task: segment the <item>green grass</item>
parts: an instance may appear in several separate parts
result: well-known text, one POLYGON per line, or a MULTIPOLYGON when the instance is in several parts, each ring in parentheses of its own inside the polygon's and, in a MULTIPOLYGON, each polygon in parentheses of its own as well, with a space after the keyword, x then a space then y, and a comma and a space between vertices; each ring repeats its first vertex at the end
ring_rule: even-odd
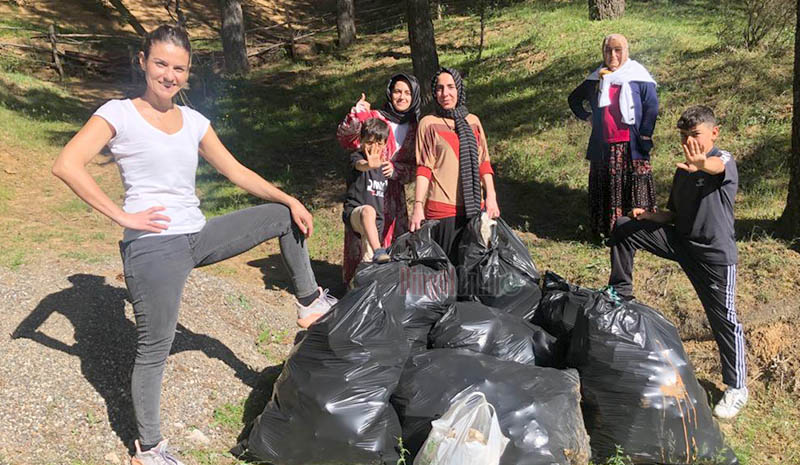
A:
MULTIPOLYGON (((790 88, 791 58, 787 52, 776 59, 762 53, 726 49, 719 43, 713 19, 714 4, 708 1, 632 3, 623 19, 612 22, 589 22, 582 2, 524 2, 500 11, 490 19, 483 61, 475 62, 477 18, 449 17, 435 24, 441 64, 457 67, 467 73, 469 108, 483 119, 497 173, 502 215, 518 229, 526 228, 547 242, 548 247, 560 248, 563 241, 587 242, 586 167, 582 160, 589 129, 571 116, 565 96, 599 63, 598 42, 608 32, 623 30, 631 40, 632 57, 646 64, 660 83, 661 114, 654 138, 653 164, 661 205, 665 203, 675 164, 681 153, 674 125, 681 110, 693 103, 708 103, 716 108, 723 130, 719 145, 735 154, 740 166, 741 186, 736 213, 744 229, 775 220, 782 210, 786 194, 788 138, 790 94, 776 89, 790 88), (764 69, 770 69, 768 86, 760 81, 764 69)), ((327 53, 307 62, 278 62, 256 71, 249 78, 215 83, 212 98, 195 101, 214 120, 214 125, 232 151, 250 167, 316 208, 320 234, 311 243, 312 255, 327 257, 339 253, 341 233, 336 214, 319 213, 320 207, 335 207, 343 194, 344 160, 333 137, 336 125, 363 91, 376 107, 381 104, 384 79, 393 72, 411 69, 410 58, 381 58, 381 51, 406 51, 404 31, 398 30, 359 42, 347 54, 327 53)), ((207 211, 213 216, 257 203, 203 166, 199 183, 207 211)), ((581 256, 591 258, 591 248, 579 245, 581 256)))
POLYGON ((196 464, 203 465, 246 465, 248 462, 239 461, 230 454, 211 451, 193 449, 186 451, 185 455, 193 459, 196 464))
MULTIPOLYGON (((660 205, 665 205, 676 162, 682 160, 679 139, 674 126, 681 111, 692 104, 709 104, 716 110, 722 129, 719 146, 735 155, 740 173, 740 189, 737 201, 737 231, 741 257, 739 282, 740 310, 744 316, 775 300, 797 298, 798 279, 790 270, 800 266, 800 259, 770 232, 785 203, 791 110, 791 53, 772 55, 732 48, 718 41, 719 20, 716 3, 705 1, 628 3, 625 18, 612 22, 590 22, 587 17, 585 2, 527 1, 501 10, 490 19, 483 59, 476 62, 478 19, 452 15, 435 24, 440 63, 465 71, 469 109, 480 116, 486 129, 496 174, 502 216, 522 233, 540 269, 553 269, 578 285, 603 287, 609 273, 608 250, 593 244, 585 227, 588 222, 586 198, 588 168, 584 159, 589 127, 571 117, 565 97, 600 63, 599 47, 602 36, 623 30, 631 42, 631 56, 648 67, 659 83, 660 112, 652 160, 660 205)), ((340 261, 342 233, 338 207, 344 188, 345 157, 333 138, 336 125, 363 91, 375 107, 382 105, 384 80, 393 72, 412 69, 403 29, 360 41, 347 52, 330 51, 303 63, 277 62, 256 71, 247 79, 217 82, 212 98, 199 103, 234 154, 262 175, 301 198, 315 213, 315 234, 309 245, 312 258, 332 262, 340 261), (384 57, 386 51, 401 52, 398 59, 384 57)), ((638 295, 677 322, 703 320, 702 310, 692 288, 678 266, 643 253, 637 260, 638 295)), ((748 453, 744 430, 751 429, 765 437, 772 424, 747 415, 730 430, 731 445, 751 463, 766 463, 784 446, 770 440, 748 453)), ((215 214, 259 202, 229 189, 206 167, 200 184, 215 214)), ((717 369, 700 373, 702 377, 718 379, 717 369)), ((759 411, 768 401, 757 399, 753 411, 759 411)), ((799 428, 795 416, 782 421, 799 428)), ((797 408, 797 400, 788 396, 790 408, 797 408)))
POLYGON ((16 225, 12 223, 6 230, 0 222, 0 231, 6 239, 0 243, 0 266, 8 268, 12 270, 16 270, 21 266, 26 263, 29 257, 29 249, 24 244, 24 237, 20 235, 16 231, 16 225))
MULTIPOLYGON (((612 456, 607 458, 606 461, 598 465, 628 465, 632 463, 630 456, 626 455, 621 447, 618 444, 616 447, 615 454, 612 456)), ((590 465, 595 465, 594 462, 590 462, 590 465)))
POLYGON ((242 294, 230 294, 226 295, 224 299, 226 304, 234 307, 238 307, 244 310, 248 310, 252 308, 252 304, 246 296, 242 294))
POLYGON ((58 205, 54 206, 53 211, 59 213, 70 215, 84 213, 88 213, 92 211, 91 207, 79 198, 77 197, 72 197, 58 205))
POLYGON ((12 199, 14 194, 12 190, 8 186, 4 186, 0 185, 0 214, 6 213, 8 206, 8 201, 12 199))
POLYGON ((18 29, 0 29, 0 38, 7 38, 11 37, 18 38, 25 38, 29 37, 37 31, 42 32, 46 32, 46 28, 40 27, 33 23, 24 20, 18 17, 11 16, 9 17, 4 17, 0 18, 0 26, 3 26, 13 28, 20 28, 18 29))
POLYGON ((213 419, 214 425, 220 426, 228 430, 238 432, 243 427, 242 420, 244 413, 244 401, 239 403, 226 403, 216 408, 213 413, 213 419))
POLYGON ((800 404, 797 397, 777 389, 773 389, 759 394, 763 397, 763 402, 750 402, 732 424, 738 434, 728 434, 727 438, 737 455, 742 465, 758 465, 768 463, 774 463, 791 464, 800 463, 800 445, 794 439, 797 433, 800 414, 800 404), (764 452, 775 449, 775 444, 780 444, 782 461, 776 463, 777 454, 768 454, 764 452))
POLYGON ((397 449, 399 453, 399 457, 395 465, 407 465, 406 457, 411 453, 405 447, 402 437, 397 437, 397 449))
POLYGON ((265 356, 270 363, 280 363, 282 360, 274 355, 272 345, 291 345, 293 342, 294 335, 284 328, 280 329, 265 328, 262 324, 262 328, 259 333, 256 342, 259 352, 265 356))
POLYGON ((95 264, 102 263, 106 261, 106 255, 85 251, 69 251, 58 254, 60 257, 75 260, 81 261, 85 263, 91 264, 95 264))
MULTIPOLYGON (((776 317, 776 304, 800 299, 800 256, 773 235, 774 221, 784 208, 788 176, 787 155, 790 150, 792 51, 771 54, 745 51, 718 41, 723 19, 717 2, 706 0, 628 2, 625 17, 613 22, 589 22, 584 1, 522 1, 496 12, 489 20, 483 59, 476 62, 478 19, 451 13, 435 23, 440 62, 465 72, 469 109, 480 116, 487 133, 503 217, 520 232, 540 270, 552 269, 579 286, 603 287, 609 272, 607 249, 595 245, 589 238, 586 196, 588 168, 583 158, 589 129, 571 116, 565 97, 600 63, 599 42, 607 33, 623 31, 631 42, 631 57, 643 63, 659 82, 660 116, 654 137, 653 164, 660 204, 665 204, 674 168, 681 155, 674 124, 682 109, 694 103, 710 104, 719 116, 722 130, 718 145, 734 154, 739 168, 740 186, 736 209, 738 246, 740 250, 738 307, 742 315, 765 323, 776 317)), ((336 51, 332 36, 322 36, 321 53, 300 62, 282 60, 264 65, 245 78, 221 79, 197 68, 188 99, 207 116, 237 159, 298 198, 315 214, 315 232, 308 246, 314 266, 334 270, 340 262, 343 230, 340 218, 346 160, 334 137, 336 126, 363 91, 375 108, 382 104, 385 81, 393 72, 412 70, 405 29, 399 29, 378 35, 364 36, 348 51, 336 51)), ((59 150, 92 111, 63 87, 14 70, 22 67, 0 55, 0 147, 26 155, 23 165, 45 170, 59 150)), ((76 247, 109 242, 112 233, 85 228, 83 220, 99 221, 75 199, 49 204, 49 212, 73 222, 47 219, 32 227, 24 219, 7 217, 20 193, 3 182, 0 191, 0 265, 16 269, 30 260, 36 247, 56 243, 76 247)), ((724 427, 743 464, 800 462, 792 433, 800 428, 797 396, 772 391, 757 393, 740 418, 724 427)), ((643 253, 637 257, 637 295, 677 323, 705 318, 692 288, 678 266, 643 253)), ((201 161, 197 184, 204 212, 209 218, 262 202, 234 187, 201 161)), ((228 403, 214 411, 214 421, 238 434, 245 407, 228 403)), ((256 342, 267 358, 269 344, 284 343, 279 332, 262 330, 256 342)), ((225 456, 197 450, 191 455, 199 463, 228 463, 225 456)), ((253 304, 236 295, 227 295, 225 304, 245 307, 253 304)), ((706 380, 720 381, 717 368, 697 370, 706 380)), ((81 250, 60 252, 73 259, 93 260, 81 250)), ((48 198, 61 193, 50 186, 40 187, 48 198)), ((223 275, 237 272, 217 264, 223 275)))

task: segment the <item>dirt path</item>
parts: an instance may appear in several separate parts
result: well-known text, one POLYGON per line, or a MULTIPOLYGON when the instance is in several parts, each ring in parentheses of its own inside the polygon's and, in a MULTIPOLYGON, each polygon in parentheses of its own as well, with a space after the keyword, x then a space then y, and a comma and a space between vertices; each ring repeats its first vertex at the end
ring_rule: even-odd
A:
MULTIPOLYGON (((65 260, 55 260, 44 263, 31 263, 12 271, 0 267, 0 361, 0 387, 4 399, 0 404, 0 464, 85 463, 123 463, 136 431, 129 390, 130 376, 136 337, 132 311, 123 282, 118 277, 120 265, 115 259, 93 265, 65 260)), ((206 448, 223 452, 235 443, 237 432, 214 423, 214 410, 258 395, 259 380, 286 356, 294 336, 293 298, 286 292, 244 284, 195 269, 185 288, 178 330, 165 375, 162 402, 162 431, 178 449, 206 448), (188 437, 196 428, 211 441, 205 446, 188 437), (270 335, 264 344, 257 344, 259 333, 270 335)))

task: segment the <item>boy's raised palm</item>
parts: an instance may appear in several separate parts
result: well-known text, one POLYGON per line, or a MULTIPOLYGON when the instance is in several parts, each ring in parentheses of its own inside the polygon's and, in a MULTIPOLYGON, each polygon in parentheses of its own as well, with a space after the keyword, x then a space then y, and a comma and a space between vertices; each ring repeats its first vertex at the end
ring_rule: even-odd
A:
POLYGON ((677 167, 689 172, 695 172, 701 169, 705 165, 706 157, 705 151, 701 148, 699 143, 695 140, 689 139, 686 143, 682 145, 686 161, 687 162, 677 163, 677 167))

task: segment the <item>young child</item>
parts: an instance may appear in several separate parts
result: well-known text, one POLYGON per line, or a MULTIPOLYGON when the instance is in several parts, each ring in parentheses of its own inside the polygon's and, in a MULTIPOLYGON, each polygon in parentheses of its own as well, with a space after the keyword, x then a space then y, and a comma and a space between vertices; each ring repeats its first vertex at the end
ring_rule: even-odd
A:
POLYGON ((731 155, 715 146, 719 131, 713 111, 705 106, 694 106, 685 110, 678 120, 677 127, 680 132, 685 161, 678 163, 666 211, 638 213, 635 218, 621 217, 611 238, 611 272, 609 283, 626 300, 632 299, 632 277, 635 251, 643 249, 663 258, 678 262, 689 278, 704 308, 720 352, 723 380, 727 387, 723 397, 713 411, 718 418, 733 418, 747 402, 745 350, 742 326, 737 320, 735 305, 736 267, 738 256, 734 230, 734 202, 738 184, 738 175, 735 162, 731 155))
POLYGON ((361 261, 387 262, 390 258, 385 249, 381 247, 379 232, 383 230, 384 195, 388 182, 381 168, 382 164, 381 156, 389 135, 389 126, 383 121, 377 118, 370 118, 363 123, 360 135, 361 149, 351 154, 351 171, 348 178, 348 188, 343 210, 343 220, 346 227, 350 227, 361 238, 363 255, 361 261))

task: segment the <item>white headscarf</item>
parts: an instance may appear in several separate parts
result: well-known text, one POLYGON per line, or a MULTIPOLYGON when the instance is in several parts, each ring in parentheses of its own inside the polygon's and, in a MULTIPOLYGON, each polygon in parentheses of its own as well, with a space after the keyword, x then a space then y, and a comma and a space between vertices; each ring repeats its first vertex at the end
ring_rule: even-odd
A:
POLYGON ((604 66, 600 67, 588 76, 586 80, 596 80, 600 81, 598 104, 599 109, 609 106, 611 102, 609 94, 609 90, 612 85, 621 85, 621 90, 619 100, 620 110, 624 124, 633 125, 635 122, 634 104, 631 89, 629 84, 631 81, 656 83, 652 76, 641 64, 634 60, 628 59, 624 64, 615 71, 605 75, 601 78, 599 73, 604 66))

